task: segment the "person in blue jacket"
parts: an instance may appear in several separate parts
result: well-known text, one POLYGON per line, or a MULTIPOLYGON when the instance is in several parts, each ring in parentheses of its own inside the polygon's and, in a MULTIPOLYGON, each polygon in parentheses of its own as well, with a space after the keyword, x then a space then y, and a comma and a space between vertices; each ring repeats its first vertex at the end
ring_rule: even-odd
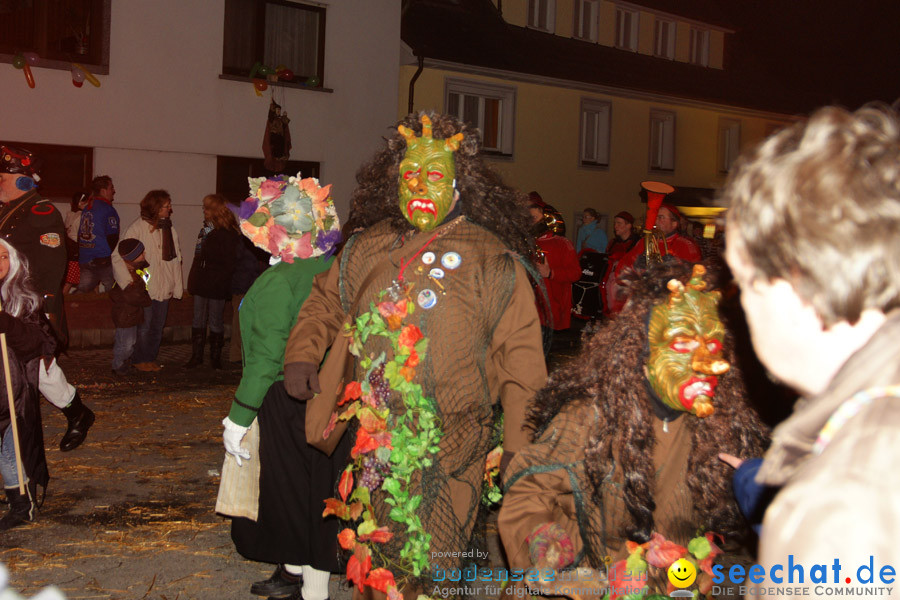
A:
POLYGON ((608 239, 606 232, 602 229, 599 220, 599 214, 592 208, 586 208, 583 212, 582 225, 578 232, 576 240, 576 252, 580 255, 583 250, 591 250, 603 254, 606 250, 608 239))

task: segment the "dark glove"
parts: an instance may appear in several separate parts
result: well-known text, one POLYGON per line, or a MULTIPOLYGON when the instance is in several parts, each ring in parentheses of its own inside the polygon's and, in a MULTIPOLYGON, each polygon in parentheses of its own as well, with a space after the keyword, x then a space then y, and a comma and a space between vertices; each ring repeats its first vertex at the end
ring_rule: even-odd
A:
POLYGON ((292 362, 284 365, 284 382, 285 388, 288 394, 293 397, 300 400, 307 400, 311 398, 316 394, 321 392, 318 379, 318 365, 308 362, 292 362))

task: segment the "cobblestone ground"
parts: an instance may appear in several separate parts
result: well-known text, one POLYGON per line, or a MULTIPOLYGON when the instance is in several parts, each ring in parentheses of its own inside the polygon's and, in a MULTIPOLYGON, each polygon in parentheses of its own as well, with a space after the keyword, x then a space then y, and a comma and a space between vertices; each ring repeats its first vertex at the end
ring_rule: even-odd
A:
MULTIPOLYGON (((47 495, 37 522, 0 534, 0 558, 10 569, 10 585, 28 598, 48 584, 58 585, 70 599, 250 599, 249 583, 269 576, 272 566, 246 561, 235 552, 229 536, 229 522, 213 512, 222 462, 221 419, 226 415, 241 372, 238 363, 216 372, 207 366, 189 371, 181 367, 191 353, 188 345, 163 346, 158 360, 166 366, 160 373, 114 376, 110 369, 111 349, 73 350, 59 362, 75 386, 98 417, 84 445, 68 454, 59 451, 58 444, 66 424, 61 412, 42 400, 45 443, 51 478, 47 495)), ((340 589, 336 575, 332 582, 331 598, 345 600, 350 593, 340 589)))
MULTIPOLYGON (((269 576, 272 566, 244 560, 231 545, 229 521, 215 514, 214 507, 222 462, 221 419, 226 415, 240 375, 240 364, 230 362, 226 370, 216 371, 207 366, 189 371, 181 367, 191 354, 188 344, 163 346, 158 360, 166 366, 159 373, 116 376, 110 370, 111 349, 73 350, 59 361, 69 378, 98 417, 85 443, 73 452, 61 453, 57 447, 66 425, 61 412, 42 399, 45 444, 51 479, 44 505, 36 522, 0 534, 0 560, 10 568, 10 585, 28 598, 47 585, 56 584, 71 599, 250 599, 249 583, 269 576)), ((493 521, 487 524, 491 563, 503 564, 493 521)), ((334 574, 330 585, 331 600, 349 600, 350 592, 334 574)))

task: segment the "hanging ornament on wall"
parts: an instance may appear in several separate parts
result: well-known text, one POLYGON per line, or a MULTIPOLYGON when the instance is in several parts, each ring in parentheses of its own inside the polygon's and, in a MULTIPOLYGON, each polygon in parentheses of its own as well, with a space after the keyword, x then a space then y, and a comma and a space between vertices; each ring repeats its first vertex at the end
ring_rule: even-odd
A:
POLYGON ((275 102, 273 97, 270 103, 262 148, 265 157, 264 166, 270 171, 278 173, 283 171, 290 157, 291 143, 291 138, 288 125, 290 121, 286 113, 282 112, 280 105, 275 102))

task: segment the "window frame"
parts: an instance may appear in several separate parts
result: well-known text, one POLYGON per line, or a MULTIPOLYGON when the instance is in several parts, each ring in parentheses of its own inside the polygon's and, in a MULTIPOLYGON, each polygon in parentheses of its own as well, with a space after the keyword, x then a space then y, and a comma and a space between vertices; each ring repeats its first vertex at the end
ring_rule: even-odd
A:
POLYGON ((599 10, 600 0, 575 0, 573 15, 573 38, 594 43, 599 42, 599 10), (583 21, 584 7, 590 7, 590 21, 587 25, 587 35, 585 35, 585 27, 583 21))
POLYGON ((555 33, 556 4, 556 0, 528 0, 527 9, 527 22, 529 28, 550 33, 555 33), (545 22, 545 26, 540 26, 540 17, 543 16, 545 22), (540 9, 543 3, 543 11, 540 9), (543 12, 543 15, 539 14, 543 12))
POLYGON ((93 178, 93 163, 94 147, 48 144, 25 141, 0 140, 0 144, 28 149, 38 157, 40 162, 40 181, 37 189, 41 196, 55 202, 62 202, 69 203, 74 193, 87 191, 93 178), (70 172, 73 176, 76 171, 81 175, 73 179, 63 175, 64 171, 55 170, 54 166, 59 164, 60 160, 80 163, 80 167, 70 172))
POLYGON ((666 173, 670 174, 675 171, 676 163, 676 133, 677 113, 671 110, 652 108, 649 115, 649 143, 648 166, 650 172, 666 173), (658 144, 654 143, 656 130, 659 130, 658 144))
MULTIPOLYGON (((237 202, 238 204, 247 198, 249 194, 249 190, 247 182, 247 177, 271 177, 277 174, 265 168, 265 158, 227 155, 216 155, 216 193, 222 194, 231 203, 237 202), (242 195, 233 193, 230 190, 242 189, 242 195), (236 176, 239 171, 247 171, 236 176), (238 180, 239 185, 232 182, 238 180)), ((285 168, 280 173, 295 175, 299 172, 305 177, 320 177, 321 163, 313 161, 292 160, 287 161, 285 168)))
MULTIPOLYGON (((35 66, 44 68, 68 71, 72 70, 72 63, 78 63, 88 68, 92 74, 109 75, 110 47, 111 0, 90 0, 92 7, 92 15, 90 25, 91 31, 99 32, 89 37, 89 50, 86 55, 72 54, 61 52, 49 52, 44 45, 39 44, 34 47, 21 47, 17 46, 13 52, 3 51, 8 49, 0 48, 0 63, 12 64, 17 54, 28 52, 34 52, 38 54, 39 58, 35 66)), ((34 0, 38 5, 43 7, 43 22, 43 32, 46 37, 47 24, 46 20, 58 14, 46 9, 46 0, 34 0)))
POLYGON ((657 17, 655 21, 654 34, 654 56, 665 59, 671 60, 675 60, 676 45, 677 29, 677 25, 675 21, 668 19, 657 17), (669 30, 669 37, 666 49, 661 49, 661 30, 665 28, 669 30))
POLYGON ((717 171, 721 174, 728 173, 736 160, 740 154, 740 149, 742 122, 738 119, 724 117, 720 117, 718 126, 717 155, 717 171))
POLYGON ((612 101, 582 97, 580 103, 579 136, 579 167, 591 169, 608 170, 610 166, 611 156, 612 106, 612 101), (586 129, 588 125, 586 115, 590 113, 596 114, 598 118, 594 139, 594 150, 596 154, 605 154, 605 162, 601 161, 602 156, 597 156, 595 161, 586 157, 586 146, 587 142, 586 129), (600 119, 605 119, 605 136, 601 135, 603 127, 599 127, 600 119))
MULTIPOLYGON (((316 71, 315 75, 319 80, 319 86, 309 86, 296 80, 290 86, 290 82, 274 81, 268 83, 285 84, 291 87, 302 87, 325 88, 325 50, 327 10, 326 6, 286 0, 257 0, 257 16, 259 23, 253 34, 253 55, 264 58, 265 54, 265 39, 266 27, 265 16, 266 6, 270 4, 311 12, 318 13, 318 43, 316 51, 316 71)), ((226 13, 223 22, 224 33, 221 68, 221 78, 230 79, 236 78, 249 80, 252 64, 246 68, 226 67, 225 63, 229 40, 228 30, 226 28, 228 0, 225 0, 224 8, 226 13)), ((302 79, 303 75, 298 73, 297 77, 302 79)), ((273 68, 277 65, 266 65, 273 68)))
MULTIPOLYGON (((464 103, 460 102, 460 110, 455 113, 450 111, 450 93, 500 100, 500 105, 498 122, 499 132, 499 148, 489 148, 482 145, 482 153, 487 156, 510 159, 514 157, 515 135, 516 98, 517 88, 487 82, 449 77, 445 79, 444 92, 444 113, 453 114, 462 120, 461 110, 464 103)), ((479 129, 483 137, 484 114, 482 109, 479 115, 479 123, 469 123, 479 129)))
POLYGON ((621 5, 616 5, 615 38, 615 47, 626 51, 637 52, 639 45, 639 33, 640 13, 638 10, 621 5), (631 20, 630 30, 626 36, 625 31, 626 27, 625 22, 625 15, 630 16, 631 20))
POLYGON ((690 63, 702 67, 709 67, 710 53, 710 43, 711 33, 709 29, 692 26, 690 30, 690 63))

